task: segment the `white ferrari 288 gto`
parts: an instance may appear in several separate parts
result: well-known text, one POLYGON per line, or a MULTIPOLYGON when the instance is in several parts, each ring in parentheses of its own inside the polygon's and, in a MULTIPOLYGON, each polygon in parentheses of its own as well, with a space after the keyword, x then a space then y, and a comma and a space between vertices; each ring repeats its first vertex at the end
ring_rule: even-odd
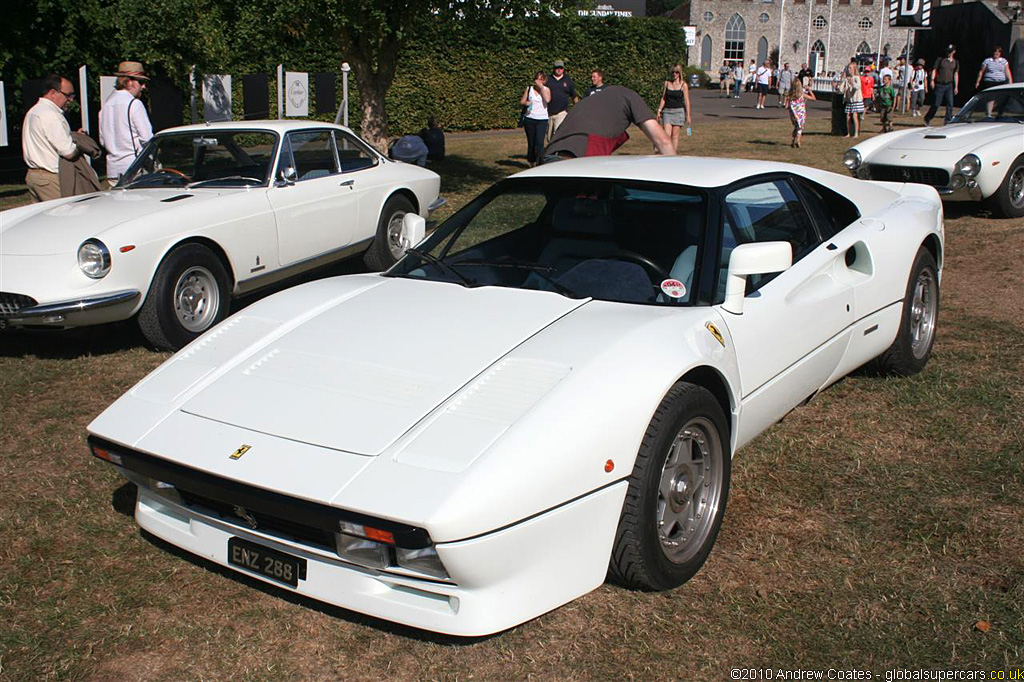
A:
POLYGON ((528 170, 498 183, 462 208, 425 239, 423 218, 407 214, 401 236, 414 246, 388 272, 323 279, 276 294, 244 309, 191 343, 109 407, 89 426, 91 451, 139 486, 135 516, 142 529, 193 554, 308 597, 426 630, 468 636, 498 632, 551 610, 601 585, 606 576, 633 588, 663 590, 678 586, 696 573, 711 553, 726 510, 732 454, 795 407, 867 362, 903 376, 923 370, 934 344, 944 243, 942 209, 936 190, 922 185, 868 182, 794 165, 724 159, 623 156, 565 161, 528 170))

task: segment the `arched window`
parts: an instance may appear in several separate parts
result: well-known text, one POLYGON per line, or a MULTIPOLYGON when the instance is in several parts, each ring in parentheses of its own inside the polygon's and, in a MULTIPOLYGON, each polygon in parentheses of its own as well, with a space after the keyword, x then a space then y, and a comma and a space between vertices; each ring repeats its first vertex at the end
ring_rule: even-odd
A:
POLYGON ((858 22, 858 28, 866 30, 872 28, 873 24, 872 20, 868 17, 862 17, 858 22))
POLYGON ((816 74, 821 71, 825 62, 825 47, 822 41, 819 39, 814 42, 811 48, 809 58, 809 63, 812 73, 816 74))
POLYGON ((758 18, 760 23, 767 23, 770 21, 770 17, 768 13, 761 13, 758 18))
POLYGON ((710 22, 714 19, 714 15, 713 12, 709 11, 705 11, 703 15, 703 18, 705 22, 710 22))
POLYGON ((762 36, 759 40, 757 46, 757 64, 760 65, 767 59, 768 54, 768 43, 767 38, 762 36))
POLYGON ((863 40, 857 48, 856 52, 862 54, 867 53, 871 53, 872 51, 869 44, 863 40))
POLYGON ((702 69, 707 70, 711 69, 712 59, 712 40, 710 35, 705 34, 702 40, 701 49, 701 57, 700 61, 702 69))
POLYGON ((725 31, 725 45, 724 56, 726 60, 733 61, 744 61, 746 32, 744 19, 738 14, 734 14, 727 23, 725 31))
POLYGON ((822 29, 827 25, 827 21, 822 15, 818 15, 812 22, 814 27, 818 29, 822 29))

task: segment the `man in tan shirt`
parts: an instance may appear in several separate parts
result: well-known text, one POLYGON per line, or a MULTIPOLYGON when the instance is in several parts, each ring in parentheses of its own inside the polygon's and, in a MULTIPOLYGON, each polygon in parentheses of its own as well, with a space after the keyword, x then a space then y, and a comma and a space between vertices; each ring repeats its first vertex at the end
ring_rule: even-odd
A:
POLYGON ((75 96, 74 86, 68 79, 56 74, 52 74, 46 78, 46 92, 26 114, 22 129, 22 140, 23 156, 27 166, 26 183, 33 201, 38 202, 61 198, 61 193, 58 173, 60 156, 73 161, 77 156, 77 148, 72 138, 70 127, 64 115, 64 111, 75 96))

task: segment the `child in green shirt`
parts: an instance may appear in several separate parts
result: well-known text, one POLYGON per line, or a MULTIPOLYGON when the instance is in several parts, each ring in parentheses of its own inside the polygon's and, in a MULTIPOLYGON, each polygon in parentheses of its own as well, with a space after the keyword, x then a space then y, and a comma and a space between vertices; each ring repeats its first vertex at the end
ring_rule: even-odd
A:
POLYGON ((892 131, 891 115, 895 98, 895 91, 892 85, 892 77, 887 73, 883 78, 883 83, 879 90, 878 96, 878 100, 881 112, 881 121, 883 133, 892 131))

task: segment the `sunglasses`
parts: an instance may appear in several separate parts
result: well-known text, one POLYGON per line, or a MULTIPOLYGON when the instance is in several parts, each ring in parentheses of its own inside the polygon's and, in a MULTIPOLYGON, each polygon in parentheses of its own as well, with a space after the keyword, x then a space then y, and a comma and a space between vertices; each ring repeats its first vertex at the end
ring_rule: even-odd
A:
POLYGON ((68 99, 74 99, 76 95, 77 94, 73 91, 69 93, 61 90, 59 92, 68 99))

